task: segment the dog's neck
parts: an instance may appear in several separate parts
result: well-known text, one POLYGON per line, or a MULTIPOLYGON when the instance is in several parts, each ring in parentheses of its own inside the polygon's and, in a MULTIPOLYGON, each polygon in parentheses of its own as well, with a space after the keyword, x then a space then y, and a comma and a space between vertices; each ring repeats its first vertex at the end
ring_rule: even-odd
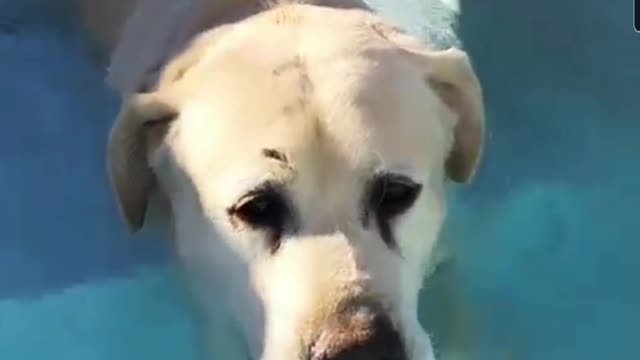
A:
POLYGON ((170 59, 185 48, 197 35, 220 26, 239 22, 249 17, 277 6, 298 3, 347 9, 352 8, 372 10, 363 0, 186 0, 182 1, 168 0, 139 0, 133 13, 129 17, 123 28, 118 42, 112 51, 107 82, 120 94, 126 95, 153 87, 158 73, 170 59))

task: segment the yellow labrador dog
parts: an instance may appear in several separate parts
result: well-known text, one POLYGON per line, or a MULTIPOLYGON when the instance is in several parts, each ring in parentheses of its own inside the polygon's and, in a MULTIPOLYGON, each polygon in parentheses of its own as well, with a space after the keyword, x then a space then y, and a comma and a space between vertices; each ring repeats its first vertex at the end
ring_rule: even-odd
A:
POLYGON ((469 182, 483 152, 484 120, 481 88, 466 54, 459 49, 436 50, 386 22, 358 0, 308 1, 208 0, 140 0, 136 2, 87 0, 85 11, 88 25, 111 54, 110 84, 122 94, 124 105, 113 127, 108 148, 108 166, 114 193, 128 227, 135 232, 144 225, 151 195, 157 191, 168 199, 177 258, 192 286, 195 299, 204 311, 209 344, 227 335, 230 343, 210 345, 211 358, 278 360, 435 360, 431 341, 417 320, 418 295, 446 212, 445 182, 469 182), (249 355, 239 350, 222 356, 220 346, 232 347, 233 339, 243 339, 249 355), (223 298, 230 321, 221 320, 216 299, 223 298))

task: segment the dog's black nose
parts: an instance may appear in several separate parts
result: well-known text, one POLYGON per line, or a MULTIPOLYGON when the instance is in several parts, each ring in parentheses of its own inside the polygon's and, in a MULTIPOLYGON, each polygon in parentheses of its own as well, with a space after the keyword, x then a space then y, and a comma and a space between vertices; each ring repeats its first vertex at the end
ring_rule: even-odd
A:
POLYGON ((373 307, 363 306, 343 312, 332 317, 322 329, 318 338, 311 348, 310 355, 310 360, 406 360, 407 358, 401 336, 395 328, 387 315, 373 307))

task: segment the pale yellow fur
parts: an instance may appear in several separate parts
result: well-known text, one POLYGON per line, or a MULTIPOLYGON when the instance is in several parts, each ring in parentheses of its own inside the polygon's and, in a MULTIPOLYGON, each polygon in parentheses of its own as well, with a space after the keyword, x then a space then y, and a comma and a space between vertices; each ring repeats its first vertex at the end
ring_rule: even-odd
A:
MULTIPOLYGON (((417 297, 446 212, 444 189, 446 178, 459 182, 470 181, 481 155, 484 118, 480 86, 465 54, 457 48, 438 52, 395 28, 367 9, 349 9, 309 4, 282 4, 207 31, 202 30, 194 41, 172 43, 162 40, 149 54, 149 64, 170 55, 168 61, 158 63, 156 73, 127 55, 136 48, 144 49, 140 33, 121 40, 113 69, 128 76, 113 78, 126 101, 112 132, 109 147, 109 166, 114 192, 126 221, 134 231, 142 227, 151 191, 160 190, 170 201, 177 255, 208 321, 205 331, 217 342, 231 322, 238 324, 253 358, 265 360, 297 360, 320 326, 344 299, 364 293, 377 298, 388 310, 402 336, 410 360, 434 360, 432 344, 417 320, 417 297), (236 226, 230 219, 227 211, 244 193, 266 178, 284 185, 299 214, 299 232, 286 238, 276 254, 267 252, 263 233, 236 226), (368 177, 382 169, 407 175, 424 186, 416 204, 394 225, 399 254, 389 249, 374 229, 364 227, 361 220, 362 197, 368 177), (212 305, 214 298, 223 299, 230 313, 227 323, 212 305), (264 148, 281 150, 287 157, 286 163, 262 156, 264 148), (146 94, 135 94, 142 82, 147 86, 146 94), (148 124, 171 117, 173 121, 152 125, 148 124)), ((136 21, 163 11, 147 3, 149 13, 139 12, 136 21)), ((178 16, 175 29, 184 30, 193 26, 178 16)), ((244 358, 238 343, 238 354, 227 355, 227 359, 244 358)), ((227 347, 237 341, 237 336, 228 338, 227 347)), ((232 8, 233 0, 223 3, 232 8)))

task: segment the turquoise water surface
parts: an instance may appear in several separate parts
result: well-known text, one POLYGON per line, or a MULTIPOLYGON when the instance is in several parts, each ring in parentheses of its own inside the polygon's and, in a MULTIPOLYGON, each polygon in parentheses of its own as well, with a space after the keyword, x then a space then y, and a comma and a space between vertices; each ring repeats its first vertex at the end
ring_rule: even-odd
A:
MULTIPOLYGON (((640 359, 640 267, 639 204, 640 196, 640 34, 633 33, 630 1, 465 0, 458 30, 485 87, 489 132, 485 161, 473 186, 452 190, 452 211, 444 236, 451 256, 427 284, 420 313, 441 354, 459 353, 459 359, 518 360, 623 360, 640 359)), ((147 234, 135 239, 126 233, 110 196, 103 164, 106 135, 119 103, 102 85, 102 70, 96 67, 86 40, 79 36, 64 1, 26 0, 0 1, 0 231, 0 360, 198 359, 192 324, 170 266, 168 245, 147 234)), ((428 31, 415 4, 401 7, 390 0, 379 0, 374 3, 416 32, 428 31)))

